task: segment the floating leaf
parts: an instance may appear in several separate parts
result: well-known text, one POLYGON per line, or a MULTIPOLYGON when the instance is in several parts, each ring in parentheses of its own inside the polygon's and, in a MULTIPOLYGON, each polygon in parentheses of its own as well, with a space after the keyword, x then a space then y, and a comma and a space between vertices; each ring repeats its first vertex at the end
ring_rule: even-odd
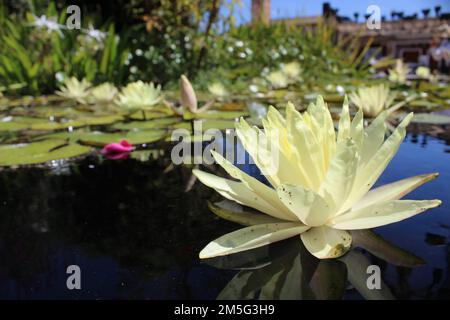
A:
POLYGON ((71 144, 64 140, 60 139, 54 139, 52 140, 46 140, 25 144, 4 145, 0 145, 0 166, 4 166, 23 165, 43 163, 50 161, 79 156, 90 152, 91 148, 75 144, 71 144))
POLYGON ((81 131, 65 132, 61 132, 48 135, 40 138, 52 138, 67 139, 72 142, 79 142, 83 144, 100 147, 113 142, 118 142, 124 139, 133 144, 142 144, 154 142, 162 139, 166 136, 167 132, 163 130, 141 130, 137 131, 124 132, 112 133, 107 133, 98 131, 88 132, 81 131))
POLYGON ((126 123, 118 123, 112 126, 112 128, 122 130, 126 130, 137 129, 142 130, 147 129, 166 128, 171 125, 179 122, 180 120, 177 118, 172 117, 168 118, 160 118, 148 121, 134 121, 126 123))
POLYGON ((411 122, 418 123, 441 124, 450 124, 450 116, 443 115, 435 113, 430 113, 432 114, 426 113, 419 113, 415 114, 411 122))

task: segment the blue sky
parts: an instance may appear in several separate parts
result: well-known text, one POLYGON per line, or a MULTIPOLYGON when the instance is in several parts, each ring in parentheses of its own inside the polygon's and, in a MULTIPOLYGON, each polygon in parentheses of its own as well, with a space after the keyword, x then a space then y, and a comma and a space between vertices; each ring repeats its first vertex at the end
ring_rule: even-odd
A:
MULTIPOLYGON (((386 16, 389 20, 391 10, 400 11, 404 11, 406 16, 417 12, 422 17, 421 9, 430 8, 432 17, 434 14, 434 7, 440 5, 442 8, 441 12, 450 12, 450 0, 331 0, 327 1, 313 0, 271 0, 271 18, 280 18, 300 16, 313 16, 322 14, 322 2, 329 2, 333 8, 339 8, 338 14, 353 18, 353 12, 359 12, 361 20, 365 13, 368 6, 374 4, 379 6, 381 10, 381 14, 386 16)), ((242 4, 242 8, 237 10, 238 21, 243 22, 251 21, 251 0, 241 0, 242 4)))

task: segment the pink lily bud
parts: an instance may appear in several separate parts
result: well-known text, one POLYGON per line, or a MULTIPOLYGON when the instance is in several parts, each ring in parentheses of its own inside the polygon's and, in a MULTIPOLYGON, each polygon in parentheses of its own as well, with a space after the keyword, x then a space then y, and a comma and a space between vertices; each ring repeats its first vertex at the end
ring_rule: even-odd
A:
POLYGON ((134 148, 129 142, 125 140, 122 140, 118 143, 112 143, 105 145, 101 151, 100 151, 102 155, 103 155, 109 159, 115 160, 119 159, 123 159, 127 158, 130 152, 134 150, 134 148))
POLYGON ((183 107, 187 107, 190 111, 194 113, 197 112, 197 98, 194 90, 190 82, 186 76, 182 75, 180 78, 180 102, 183 107))

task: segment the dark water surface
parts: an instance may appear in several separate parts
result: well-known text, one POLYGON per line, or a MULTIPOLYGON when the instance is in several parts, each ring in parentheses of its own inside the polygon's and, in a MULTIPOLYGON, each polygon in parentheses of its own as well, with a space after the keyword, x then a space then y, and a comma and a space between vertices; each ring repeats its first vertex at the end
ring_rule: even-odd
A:
MULTIPOLYGON (((33 168, 0 171, 0 299, 46 299, 51 298, 74 299, 214 299, 228 285, 221 297, 253 297, 256 291, 260 296, 271 297, 290 298, 339 297, 338 290, 347 299, 361 299, 364 295, 358 287, 347 282, 347 274, 367 277, 363 270, 350 270, 349 264, 338 260, 320 262, 308 255, 296 239, 260 250, 255 258, 250 254, 243 258, 251 260, 250 270, 238 271, 225 268, 248 266, 250 262, 240 263, 238 257, 206 262, 198 261, 198 252, 210 241, 240 226, 217 218, 207 209, 207 200, 221 198, 204 186, 196 183, 190 192, 183 192, 190 177, 190 168, 179 167, 164 173, 171 160, 166 158, 145 162, 133 160, 110 161, 93 156, 75 163, 68 163, 50 168, 33 168), (81 269, 82 290, 68 290, 66 286, 66 267, 77 264, 81 269)), ((414 199, 441 199, 444 205, 408 220, 374 230, 392 243, 422 258, 426 264, 413 268, 393 265, 365 251, 353 250, 348 259, 379 265, 382 272, 383 286, 397 298, 414 299, 450 299, 450 146, 444 141, 424 135, 410 133, 378 183, 382 184, 422 173, 439 172, 440 178, 426 184, 406 197, 414 199)))

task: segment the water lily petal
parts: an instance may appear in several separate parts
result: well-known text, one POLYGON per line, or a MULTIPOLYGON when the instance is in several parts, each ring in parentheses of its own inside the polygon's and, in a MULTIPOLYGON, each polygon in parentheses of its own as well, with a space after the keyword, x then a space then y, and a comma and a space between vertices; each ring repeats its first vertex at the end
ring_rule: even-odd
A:
POLYGON ((400 199, 404 196, 425 183, 436 178, 438 175, 438 173, 433 173, 429 174, 425 174, 416 176, 401 180, 370 190, 351 210, 355 210, 366 207, 378 202, 383 202, 389 200, 396 200, 400 199))
POLYGON ((340 117, 338 131, 337 141, 338 145, 341 142, 345 141, 350 135, 350 130, 351 122, 350 124, 349 105, 347 96, 345 96, 342 111, 340 117))
POLYGON ((301 186, 295 185, 283 184, 281 187, 277 188, 277 192, 280 199, 285 205, 288 208, 305 224, 311 226, 319 226, 324 224, 329 217, 331 212, 332 206, 325 201, 320 195, 311 190, 306 189, 301 186))
POLYGON ((352 241, 351 235, 347 231, 333 229, 326 226, 319 227, 315 227, 301 234, 301 238, 305 246, 310 253, 320 259, 336 258, 341 256, 347 252, 350 248, 352 241))
POLYGON ((281 184, 277 174, 277 169, 272 162, 272 155, 268 149, 266 148, 268 144, 265 139, 265 135, 257 128, 251 127, 242 117, 239 123, 236 124, 236 133, 246 151, 248 152, 254 162, 271 184, 271 185, 275 187, 281 184))
POLYGON ((286 239, 304 232, 310 228, 299 223, 276 223, 274 224, 265 224, 247 227, 227 234, 211 242, 200 252, 199 257, 203 259, 226 255, 256 248, 286 239))
POLYGON ((441 200, 425 200, 421 201, 407 200, 392 200, 374 204, 357 210, 353 210, 347 213, 341 215, 329 221, 328 224, 329 225, 336 229, 345 230, 352 230, 373 228, 389 224, 403 220, 425 211, 428 209, 433 208, 441 204, 441 200))
POLYGON ((361 109, 359 109, 353 119, 351 123, 350 132, 350 136, 358 148, 358 149, 362 146, 364 139, 364 128, 363 117, 363 113, 361 109))
POLYGON ((361 147, 361 157, 360 166, 364 166, 373 156, 379 149, 382 144, 383 144, 386 130, 386 126, 385 122, 387 117, 387 112, 383 112, 376 118, 375 118, 365 131, 364 135, 364 139, 363 143, 361 147))
POLYGON ((279 219, 286 220, 285 215, 281 214, 278 210, 255 193, 244 184, 242 183, 219 177, 209 173, 194 169, 193 173, 203 184, 216 190, 220 194, 229 200, 233 200, 239 203, 253 208, 279 219))
POLYGON ((315 119, 319 126, 320 130, 317 132, 323 136, 322 142, 324 163, 325 168, 328 168, 331 159, 335 152, 336 148, 336 135, 333 120, 329 111, 328 107, 324 101, 323 96, 318 96, 315 104, 310 104, 307 110, 310 115, 315 119))
POLYGON ((250 212, 246 210, 240 205, 235 202, 228 200, 224 200, 213 204, 208 201, 208 206, 211 211, 218 216, 226 220, 241 224, 241 225, 248 226, 271 223, 282 223, 287 221, 278 219, 268 215, 262 213, 250 212))
POLYGON ((299 155, 300 162, 293 166, 302 168, 307 184, 304 186, 317 191, 325 174, 322 158, 322 147, 311 128, 306 123, 306 118, 302 117, 302 121, 290 121, 287 123, 288 129, 288 138, 291 145, 296 146, 297 150, 302 151, 299 155))
POLYGON ((356 174, 358 163, 357 147, 350 137, 346 142, 340 142, 345 146, 341 147, 338 147, 338 152, 332 160, 326 176, 321 185, 319 193, 330 203, 333 203, 333 208, 336 212, 343 204, 352 190, 356 174), (331 201, 327 198, 331 196, 331 201))
POLYGON ((364 167, 359 167, 352 192, 343 207, 341 213, 350 208, 367 193, 380 176, 396 153, 406 134, 406 127, 412 119, 413 114, 411 113, 407 116, 406 116, 389 138, 388 138, 364 167))
POLYGON ((234 178, 239 180, 243 183, 256 194, 277 209, 280 214, 285 220, 296 221, 297 217, 288 210, 280 201, 275 190, 269 187, 263 183, 242 171, 227 160, 223 156, 213 150, 211 153, 218 164, 227 171, 227 173, 234 178))

